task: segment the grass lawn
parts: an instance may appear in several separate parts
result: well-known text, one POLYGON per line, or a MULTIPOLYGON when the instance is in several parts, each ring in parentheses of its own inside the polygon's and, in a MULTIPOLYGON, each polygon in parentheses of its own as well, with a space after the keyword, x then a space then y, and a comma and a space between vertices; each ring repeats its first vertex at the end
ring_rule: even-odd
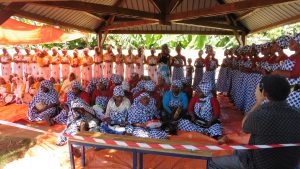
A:
POLYGON ((8 163, 22 157, 28 149, 36 143, 35 139, 24 138, 9 136, 0 136, 0 169, 2 168, 8 163))

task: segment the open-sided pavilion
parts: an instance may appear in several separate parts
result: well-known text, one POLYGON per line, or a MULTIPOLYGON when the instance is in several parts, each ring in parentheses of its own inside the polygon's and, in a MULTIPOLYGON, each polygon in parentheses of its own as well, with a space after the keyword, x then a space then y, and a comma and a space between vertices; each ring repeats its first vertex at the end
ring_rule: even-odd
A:
POLYGON ((245 39, 248 34, 258 32, 282 25, 296 22, 300 20, 300 0, 0 0, 0 25, 12 16, 17 16, 34 20, 53 25, 57 25, 87 32, 97 33, 99 38, 99 45, 103 44, 108 33, 113 34, 198 34, 221 35, 235 35, 238 41, 241 45, 245 45, 245 39))

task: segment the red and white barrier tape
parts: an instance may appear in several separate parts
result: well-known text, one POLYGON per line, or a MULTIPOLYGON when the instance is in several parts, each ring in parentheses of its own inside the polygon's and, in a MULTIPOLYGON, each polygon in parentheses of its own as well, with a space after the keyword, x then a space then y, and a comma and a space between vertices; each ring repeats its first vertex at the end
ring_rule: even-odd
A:
MULTIPOLYGON (((273 148, 290 147, 300 147, 300 143, 285 144, 281 144, 259 145, 198 145, 200 146, 192 145, 188 145, 164 144, 148 143, 124 141, 120 141, 108 139, 102 139, 87 137, 78 136, 74 135, 70 135, 64 134, 66 137, 84 141, 95 143, 96 143, 121 146, 128 147, 139 148, 158 149, 179 150, 189 150, 193 151, 200 150, 239 150, 260 149, 269 149, 273 148)), ((0 124, 11 126, 24 129, 38 132, 47 134, 51 134, 56 136, 60 135, 58 133, 45 131, 32 127, 14 123, 1 120, 0 119, 0 124)))

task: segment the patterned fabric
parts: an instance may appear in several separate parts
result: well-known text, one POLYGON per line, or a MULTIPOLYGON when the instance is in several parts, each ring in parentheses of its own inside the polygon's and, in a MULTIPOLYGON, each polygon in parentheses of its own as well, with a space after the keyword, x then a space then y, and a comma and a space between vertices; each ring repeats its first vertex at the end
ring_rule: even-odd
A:
POLYGON ((46 110, 40 113, 37 113, 33 110, 37 103, 42 103, 46 106, 50 105, 51 104, 58 104, 59 102, 58 98, 58 94, 55 90, 52 83, 48 80, 45 80, 41 82, 40 87, 37 94, 35 95, 29 105, 29 108, 27 116, 30 121, 39 121, 43 120, 47 117, 53 117, 56 113, 56 107, 53 107, 46 110), (48 88, 49 91, 46 94, 42 89, 42 87, 48 88))
MULTIPOLYGON (((81 99, 77 99, 73 101, 72 100, 71 107, 68 118, 67 125, 62 134, 67 134, 74 135, 79 132, 81 123, 84 122, 87 124, 89 130, 88 131, 94 132, 98 131, 99 121, 94 117, 95 113, 92 107, 91 107, 81 99), (81 114, 77 112, 76 112, 74 108, 82 108, 86 111, 89 113, 87 113, 81 114)), ((67 143, 67 138, 62 135, 58 138, 57 143, 57 145, 63 145, 67 143)))
POLYGON ((283 49, 287 49, 289 45, 289 40, 290 42, 291 37, 286 35, 284 35, 282 36, 278 38, 277 38, 275 42, 283 49))
POLYGON ((108 81, 106 78, 101 78, 96 82, 99 83, 100 83, 106 86, 107 87, 109 82, 108 81))
POLYGON ((156 106, 152 104, 149 104, 145 106, 139 100, 143 97, 150 97, 147 93, 143 93, 137 102, 136 102, 129 108, 128 113, 128 121, 129 125, 126 128, 127 133, 131 134, 134 136, 138 137, 149 138, 166 139, 167 137, 167 133, 160 129, 153 129, 137 127, 132 126, 132 124, 139 123, 145 123, 155 118, 159 118, 159 115, 156 109, 156 106))
MULTIPOLYGON (((172 81, 175 80, 179 80, 183 78, 184 78, 184 71, 183 67, 173 67, 172 81)), ((174 62, 177 64, 183 65, 184 63, 183 59, 181 58, 178 57, 180 56, 177 56, 173 58, 174 62)))
POLYGON ((117 86, 116 86, 113 91, 113 95, 116 96, 124 96, 125 94, 123 89, 121 85, 117 86))
POLYGON ((86 88, 86 92, 90 94, 92 94, 96 87, 97 79, 94 79, 94 78, 90 80, 87 87, 86 88))
POLYGON ((245 98, 244 109, 243 109, 245 113, 248 113, 254 105, 256 101, 255 92, 256 92, 256 88, 257 84, 261 81, 262 77, 262 75, 253 73, 251 73, 245 80, 243 85, 245 86, 245 94, 244 92, 245 98))
POLYGON ((213 87, 211 83, 207 82, 201 82, 198 87, 203 93, 206 97, 211 96, 211 94, 213 87))
POLYGON ((200 59, 194 64, 198 66, 203 66, 199 68, 196 67, 195 71, 194 80, 193 87, 196 88, 202 79, 203 75, 203 67, 204 67, 203 63, 201 59, 200 59))
POLYGON ((172 86, 178 87, 178 88, 182 89, 183 85, 181 81, 182 80, 173 80, 172 82, 172 86))
POLYGON ((222 92, 227 92, 229 91, 228 78, 229 71, 227 67, 221 67, 219 73, 217 82, 216 87, 217 91, 222 92))
POLYGON ((298 110, 300 110, 300 91, 298 90, 299 91, 295 91, 291 92, 287 99, 288 104, 298 110))
POLYGON ((117 107, 115 103, 115 102, 114 98, 111 98, 108 103, 106 110, 105 116, 102 114, 98 114, 101 116, 108 117, 112 120, 111 121, 110 124, 106 122, 102 122, 100 126, 100 132, 106 133, 117 134, 123 134, 123 132, 121 133, 115 133, 108 127, 110 126, 124 124, 127 120, 128 114, 128 110, 130 106, 130 101, 125 97, 123 97, 122 103, 117 107))
POLYGON ((144 85, 144 89, 149 92, 153 92, 155 90, 156 86, 155 82, 150 80, 148 81, 146 81, 144 85))
POLYGON ((186 77, 181 80, 181 81, 183 85, 191 85, 192 83, 192 78, 190 77, 186 77))
MULTIPOLYGON (((212 137, 219 136, 223 135, 222 134, 222 128, 221 124, 214 124, 208 128, 204 128, 199 126, 192 122, 186 119, 180 119, 178 123, 178 129, 185 131, 193 131, 202 133, 207 134, 212 137)), ((195 114, 197 117, 206 121, 211 121, 213 117, 212 114, 211 97, 213 96, 207 96, 209 97, 201 98, 200 98, 198 102, 195 104, 194 108, 195 114)), ((204 91, 208 91, 209 85, 212 86, 208 83, 202 86, 202 87, 204 91)))
POLYGON ((120 75, 114 74, 111 76, 111 81, 115 84, 121 84, 122 82, 122 77, 120 75))
POLYGON ((292 71, 294 66, 295 66, 295 62, 289 59, 287 59, 283 61, 281 65, 281 69, 285 71, 292 71))
POLYGON ((96 105, 99 105, 103 107, 106 107, 109 100, 109 98, 104 96, 97 96, 95 102, 96 105))
POLYGON ((294 36, 294 40, 299 44, 300 44, 300 33, 299 33, 294 36))
MULTIPOLYGON (((61 109, 61 112, 52 119, 55 123, 64 124, 66 124, 67 123, 68 115, 64 108, 62 111, 61 109)), ((81 99, 75 95, 72 90, 71 90, 66 93, 67 98, 67 102, 66 100, 65 105, 69 107, 70 109, 72 101, 79 99, 81 99)), ((83 89, 81 85, 78 81, 73 81, 71 84, 71 86, 80 89, 78 90, 83 90, 83 89)))

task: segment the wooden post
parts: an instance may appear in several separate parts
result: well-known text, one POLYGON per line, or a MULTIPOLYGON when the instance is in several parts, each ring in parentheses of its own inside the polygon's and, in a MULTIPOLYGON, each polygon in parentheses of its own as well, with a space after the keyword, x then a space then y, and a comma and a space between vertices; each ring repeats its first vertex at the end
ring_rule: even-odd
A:
POLYGON ((245 46, 246 44, 246 38, 247 38, 245 33, 242 33, 241 37, 242 45, 245 46))
POLYGON ((97 35, 97 44, 100 48, 101 45, 102 37, 102 32, 98 32, 97 35))

